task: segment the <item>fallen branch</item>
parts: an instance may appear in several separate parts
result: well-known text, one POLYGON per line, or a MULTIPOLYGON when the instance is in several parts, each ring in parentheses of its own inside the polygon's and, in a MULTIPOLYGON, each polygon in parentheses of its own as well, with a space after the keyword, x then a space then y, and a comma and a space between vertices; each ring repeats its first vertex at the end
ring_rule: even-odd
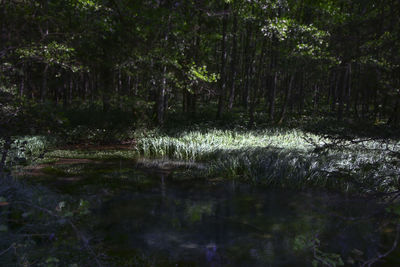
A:
POLYGON ((396 249, 398 245, 400 234, 400 224, 397 224, 396 231, 396 237, 391 248, 385 253, 382 254, 378 253, 377 257, 368 260, 362 264, 362 267, 368 266, 368 267, 373 265, 375 263, 386 257, 396 249))

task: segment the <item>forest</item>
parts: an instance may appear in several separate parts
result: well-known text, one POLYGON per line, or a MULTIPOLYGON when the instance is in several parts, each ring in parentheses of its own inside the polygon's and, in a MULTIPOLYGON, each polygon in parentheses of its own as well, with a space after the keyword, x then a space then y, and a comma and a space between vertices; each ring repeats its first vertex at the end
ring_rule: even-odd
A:
POLYGON ((7 266, 400 266, 400 261, 400 23, 400 0, 36 0, 0 0, 0 265, 7 266))

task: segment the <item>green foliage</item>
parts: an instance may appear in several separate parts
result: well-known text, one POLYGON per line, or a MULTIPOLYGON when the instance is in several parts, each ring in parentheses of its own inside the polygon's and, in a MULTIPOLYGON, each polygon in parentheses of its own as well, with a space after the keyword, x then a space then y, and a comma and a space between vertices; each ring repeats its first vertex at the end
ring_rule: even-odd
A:
MULTIPOLYGON (((24 136, 20 137, 15 137, 13 141, 7 154, 5 165, 9 168, 13 166, 20 165, 25 165, 29 163, 32 163, 40 158, 43 158, 46 152, 53 143, 54 145, 54 139, 43 136, 24 136)), ((4 141, 0 139, 0 152, 2 152, 3 148, 4 141)))
POLYGON ((205 66, 196 66, 193 62, 191 68, 190 66, 189 75, 189 80, 194 81, 199 80, 204 82, 213 83, 218 81, 219 77, 220 76, 214 73, 208 74, 207 67, 205 66))
POLYGON ((16 52, 20 59, 30 59, 34 60, 51 65, 57 65, 63 68, 68 69, 74 72, 82 71, 83 67, 78 65, 74 61, 75 49, 64 44, 53 41, 47 45, 41 44, 38 45, 33 43, 29 47, 23 48, 17 48, 16 52))

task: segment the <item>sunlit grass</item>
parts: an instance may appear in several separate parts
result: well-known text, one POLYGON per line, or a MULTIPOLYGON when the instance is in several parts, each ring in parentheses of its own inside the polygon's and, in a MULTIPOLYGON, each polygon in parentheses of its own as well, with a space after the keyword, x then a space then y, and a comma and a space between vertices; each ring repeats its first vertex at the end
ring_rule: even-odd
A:
POLYGON ((204 169, 207 175, 212 176, 220 175, 225 177, 236 178, 269 185, 297 187, 314 186, 337 189, 343 191, 368 192, 386 192, 396 189, 399 185, 397 179, 400 175, 399 168, 400 162, 392 153, 400 151, 400 147, 397 142, 388 140, 365 140, 338 141, 296 130, 268 130, 256 131, 210 130, 185 132, 174 135, 163 135, 143 136, 139 138, 135 149, 139 155, 147 157, 165 157, 175 159, 206 163, 208 168, 204 169), (328 148, 318 151, 315 147, 324 147, 328 148), (329 146, 332 142, 336 145, 329 146))
POLYGON ((274 186, 299 188, 311 186, 363 193, 386 192, 393 191, 400 186, 397 179, 400 175, 400 165, 398 155, 400 148, 398 142, 387 140, 364 140, 339 141, 298 130, 284 130, 272 129, 249 131, 206 129, 166 134, 154 132, 148 133, 144 132, 135 134, 135 143, 129 150, 55 150, 47 154, 47 158, 83 158, 104 160, 117 159, 135 160, 139 165, 143 158, 148 159, 144 165, 165 167, 165 161, 179 162, 178 166, 186 166, 180 162, 187 162, 192 171, 197 163, 197 176, 218 177, 237 179, 274 186))
MULTIPOLYGON (((206 132, 194 131, 181 133, 174 136, 160 135, 162 136, 145 136, 139 137, 137 144, 135 148, 140 155, 151 157, 166 156, 172 158, 188 160, 203 160, 220 151, 237 150, 255 148, 276 148, 300 151, 308 151, 314 147, 304 141, 302 132, 294 130, 290 131, 282 131, 270 130, 243 132, 239 132, 231 130, 212 130, 206 132)), ((311 136, 311 138, 316 138, 316 136, 311 136)))
POLYGON ((83 159, 106 160, 121 159, 135 159, 140 155, 134 150, 74 150, 58 149, 49 152, 46 155, 47 158, 60 158, 83 159))

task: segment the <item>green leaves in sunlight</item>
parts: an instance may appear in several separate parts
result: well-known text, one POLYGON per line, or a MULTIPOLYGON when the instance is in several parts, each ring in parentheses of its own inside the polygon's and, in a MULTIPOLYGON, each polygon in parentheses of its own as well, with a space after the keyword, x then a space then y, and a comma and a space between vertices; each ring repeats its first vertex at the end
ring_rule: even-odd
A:
POLYGON ((219 74, 213 73, 209 73, 207 69, 207 66, 203 65, 204 66, 198 66, 194 63, 191 64, 188 74, 188 78, 192 81, 196 82, 201 81, 209 83, 213 83, 217 82, 219 78, 219 74))
POLYGON ((281 42, 287 42, 291 45, 287 46, 290 54, 300 56, 307 56, 313 58, 328 58, 329 56, 327 51, 328 47, 328 39, 331 35, 328 31, 320 29, 316 26, 312 24, 302 24, 291 18, 276 18, 274 19, 269 19, 266 24, 262 29, 264 36, 270 38, 275 38, 281 42))
POLYGON ((74 60, 75 53, 75 49, 65 44, 54 41, 47 44, 39 44, 33 43, 29 46, 24 47, 16 49, 16 54, 20 56, 18 58, 27 60, 27 59, 44 63, 53 66, 57 65, 65 69, 68 69, 74 72, 84 69, 74 60))

